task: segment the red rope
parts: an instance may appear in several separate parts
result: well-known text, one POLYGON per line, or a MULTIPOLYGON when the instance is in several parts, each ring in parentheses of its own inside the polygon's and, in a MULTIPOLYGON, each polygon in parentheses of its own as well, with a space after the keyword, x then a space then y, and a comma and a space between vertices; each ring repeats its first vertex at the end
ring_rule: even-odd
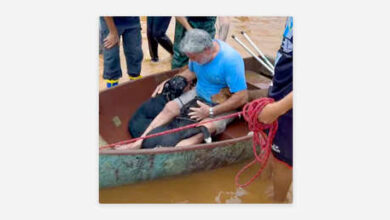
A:
POLYGON ((245 105, 242 112, 245 119, 247 121, 249 130, 253 131, 253 151, 255 156, 255 160, 254 160, 241 169, 236 175, 235 180, 236 186, 241 187, 245 187, 249 185, 261 174, 267 163, 269 156, 271 152, 271 148, 278 126, 277 120, 270 124, 264 124, 258 121, 258 116, 263 109, 266 105, 274 102, 274 100, 270 98, 261 98, 245 105), (241 174, 255 163, 259 163, 260 167, 258 171, 247 183, 243 184, 239 184, 239 178, 241 174), (257 146, 261 147, 260 148, 260 152, 258 155, 256 151, 257 146), (268 136, 264 131, 269 129, 268 136))
POLYGON ((236 117, 243 114, 245 120, 247 121, 249 130, 253 131, 253 151, 256 159, 241 169, 237 174, 235 178, 235 182, 237 186, 241 187, 245 187, 252 183, 261 173, 265 167, 267 163, 271 150, 272 143, 278 127, 277 119, 271 124, 264 124, 258 121, 258 115, 267 104, 274 102, 274 100, 270 98, 261 98, 248 103, 244 106, 243 111, 223 116, 213 119, 173 129, 142 137, 135 138, 100 147, 99 150, 111 148, 117 146, 134 142, 138 140, 150 138, 163 135, 172 133, 191 128, 196 127, 208 123, 229 118, 236 117), (259 163, 260 165, 259 171, 245 184, 238 184, 239 177, 244 171, 256 163, 259 163), (258 155, 256 151, 256 146, 260 146, 260 152, 258 155), (269 129, 269 136, 263 131, 269 129))

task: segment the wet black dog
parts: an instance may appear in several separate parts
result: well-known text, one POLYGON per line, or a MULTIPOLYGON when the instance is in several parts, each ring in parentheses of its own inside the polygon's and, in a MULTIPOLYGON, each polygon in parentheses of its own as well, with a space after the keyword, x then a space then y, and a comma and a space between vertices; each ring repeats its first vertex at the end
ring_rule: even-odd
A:
MULTIPOLYGON (((206 143, 210 143, 211 139, 210 134, 208 130, 205 126, 201 126, 187 129, 181 131, 152 138, 145 139, 142 143, 142 148, 154 148, 158 146, 165 147, 173 147, 182 140, 189 138, 197 134, 202 132, 206 143)), ((182 107, 181 111, 179 116, 175 118, 170 122, 164 125, 158 127, 149 132, 147 135, 153 134, 180 127, 192 124, 198 122, 191 119, 188 115, 191 107, 199 107, 199 105, 195 102, 200 101, 204 101, 199 98, 196 98, 191 101, 182 107)))
POLYGON ((128 130, 133 138, 140 137, 152 121, 163 109, 166 103, 180 96, 188 84, 185 78, 181 76, 176 76, 164 83, 164 87, 162 93, 154 97, 149 99, 144 103, 141 106, 135 113, 129 121, 128 124, 128 130))

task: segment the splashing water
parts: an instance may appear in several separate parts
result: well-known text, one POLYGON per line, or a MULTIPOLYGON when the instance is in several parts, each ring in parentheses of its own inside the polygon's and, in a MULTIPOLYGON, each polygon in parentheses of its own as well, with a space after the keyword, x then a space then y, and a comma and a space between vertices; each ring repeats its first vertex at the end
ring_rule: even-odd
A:
POLYGON ((238 188, 237 188, 236 192, 226 192, 220 191, 216 197, 215 196, 215 201, 218 203, 242 203, 242 200, 239 198, 241 197, 248 194, 248 192, 247 191, 240 187, 238 188), (224 201, 224 202, 222 201, 223 199, 224 201))

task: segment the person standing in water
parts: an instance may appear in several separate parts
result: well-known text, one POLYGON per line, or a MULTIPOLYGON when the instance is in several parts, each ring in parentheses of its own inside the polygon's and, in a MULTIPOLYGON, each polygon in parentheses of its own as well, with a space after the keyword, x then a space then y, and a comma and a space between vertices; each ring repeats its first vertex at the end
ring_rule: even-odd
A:
POLYGON ((277 54, 275 62, 275 68, 273 80, 273 86, 268 89, 268 96, 276 101, 265 106, 262 112, 259 114, 258 119, 261 123, 269 124, 278 119, 278 129, 272 146, 273 162, 273 176, 274 198, 275 202, 284 202, 292 182, 293 152, 293 145, 292 141, 293 129, 293 74, 293 18, 288 16, 281 46, 277 54))

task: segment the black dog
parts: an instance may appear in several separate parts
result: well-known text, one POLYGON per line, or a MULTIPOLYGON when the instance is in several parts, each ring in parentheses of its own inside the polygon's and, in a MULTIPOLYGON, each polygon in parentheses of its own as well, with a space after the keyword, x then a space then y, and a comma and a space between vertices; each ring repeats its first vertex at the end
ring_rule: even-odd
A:
MULTIPOLYGON (((167 147, 173 147, 182 140, 193 136, 197 134, 202 132, 204 136, 205 143, 210 143, 211 139, 210 134, 208 130, 205 126, 198 126, 200 127, 191 128, 187 129, 177 132, 160 136, 145 139, 142 143, 142 148, 154 148, 158 146, 167 147)), ((153 134, 180 127, 192 124, 198 122, 191 119, 188 115, 191 107, 199 107, 199 105, 195 102, 200 101, 204 101, 197 97, 182 107, 181 111, 179 116, 175 118, 170 122, 164 125, 158 127, 149 132, 147 135, 153 134)))
POLYGON ((188 83, 184 77, 180 76, 175 76, 164 84, 163 92, 155 97, 151 98, 144 103, 140 107, 128 122, 128 130, 133 138, 140 137, 149 125, 153 120, 163 109, 166 103, 178 97, 182 94, 188 83))

